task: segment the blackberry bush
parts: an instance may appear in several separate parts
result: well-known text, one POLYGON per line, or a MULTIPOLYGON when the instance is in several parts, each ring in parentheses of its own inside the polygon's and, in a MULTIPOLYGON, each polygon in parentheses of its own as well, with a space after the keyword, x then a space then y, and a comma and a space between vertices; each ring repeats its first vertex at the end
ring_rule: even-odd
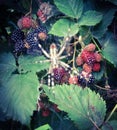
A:
MULTIPOLYGON (((1 18, 0 22, 1 26, 0 31, 0 42, 1 40, 0 49, 3 45, 6 51, 8 49, 7 53, 0 54, 0 104, 0 112, 4 112, 6 116, 4 119, 13 119, 12 127, 7 129, 19 129, 13 127, 14 121, 15 120, 28 126, 27 130, 46 129, 51 129, 40 126, 47 123, 51 126, 53 130, 100 130, 111 129, 116 130, 117 126, 117 120, 116 115, 114 115, 117 108, 116 101, 116 76, 117 60, 116 41, 117 27, 116 29, 117 22, 116 18, 117 4, 114 0, 99 1, 95 0, 92 1, 88 0, 62 0, 64 1, 56 0, 51 1, 47 0, 46 1, 36 0, 37 1, 27 0, 15 2, 10 0, 10 2, 5 2, 7 15, 4 15, 6 11, 2 11, 0 17, 1 18), (7 43, 3 44, 10 33, 11 35, 10 41, 11 40, 13 48, 5 47, 7 43), (11 33, 11 30, 17 26, 20 27, 11 33), (15 64, 13 55, 8 51, 12 51, 15 57, 15 64)), ((0 11, 3 9, 1 5, 0 11)), ((0 119, 4 117, 1 116, 0 119)), ((21 129, 23 129, 21 124, 21 129)))

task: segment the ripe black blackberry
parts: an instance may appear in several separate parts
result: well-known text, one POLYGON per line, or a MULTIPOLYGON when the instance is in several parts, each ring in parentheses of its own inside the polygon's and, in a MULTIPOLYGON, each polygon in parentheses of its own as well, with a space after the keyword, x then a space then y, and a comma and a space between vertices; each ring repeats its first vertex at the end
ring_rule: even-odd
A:
POLYGON ((37 28, 36 27, 35 32, 38 33, 42 32, 47 34, 47 29, 43 26, 41 26, 37 28))
POLYGON ((24 52, 26 48, 25 48, 24 44, 25 44, 23 40, 19 40, 15 43, 14 47, 14 51, 12 52, 17 53, 24 52))
POLYGON ((87 57, 87 62, 86 63, 91 66, 96 62, 94 61, 96 61, 94 56, 89 57, 91 56, 87 57))
POLYGON ((15 43, 20 40, 23 40, 25 38, 23 30, 22 32, 21 29, 16 29, 16 31, 15 29, 11 35, 11 40, 15 43))
POLYGON ((29 45, 30 47, 38 45, 39 41, 38 34, 41 32, 43 32, 47 34, 47 30, 43 27, 39 27, 33 30, 27 34, 26 41, 29 45))
POLYGON ((78 76, 78 83, 82 86, 84 87, 89 86, 94 84, 95 80, 94 76, 90 73, 91 74, 83 75, 82 71, 78 76))
POLYGON ((78 77, 78 82, 81 86, 85 87, 87 83, 87 82, 85 78, 82 74, 79 74, 78 77))
POLYGON ((38 39, 37 34, 34 29, 33 31, 28 33, 26 39, 26 41, 30 47, 31 48, 33 46, 38 45, 38 39))
POLYGON ((62 67, 57 67, 59 68, 55 68, 53 71, 54 75, 54 79, 58 81, 61 81, 62 78, 65 73, 65 69, 62 67))
POLYGON ((88 84, 89 85, 95 84, 94 83, 95 81, 95 77, 91 74, 89 74, 89 77, 87 78, 89 78, 87 82, 88 84))

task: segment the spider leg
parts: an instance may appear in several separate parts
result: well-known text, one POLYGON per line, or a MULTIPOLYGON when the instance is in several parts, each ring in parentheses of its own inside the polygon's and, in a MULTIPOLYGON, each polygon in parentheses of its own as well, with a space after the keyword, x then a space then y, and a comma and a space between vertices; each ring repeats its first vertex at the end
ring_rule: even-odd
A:
POLYGON ((64 40, 64 44, 61 48, 57 55, 58 58, 61 54, 62 54, 65 49, 68 42, 70 38, 68 37, 67 36, 64 40))
POLYGON ((57 55, 57 57, 61 56, 61 55, 65 49, 66 47, 66 42, 61 48, 57 55))
POLYGON ((59 61, 59 64, 65 68, 71 69, 72 71, 72 68, 67 64, 61 61, 59 61))
POLYGON ((48 72, 48 86, 54 86, 54 75, 53 70, 51 64, 48 72))
POLYGON ((65 56, 58 57, 58 60, 60 60, 68 57, 68 55, 63 55, 65 56))
POLYGON ((39 61, 35 61, 36 65, 38 63, 43 63, 50 62, 50 60, 41 60, 39 61))
POLYGON ((50 58, 50 55, 45 51, 41 45, 42 44, 38 44, 38 46, 42 51, 44 55, 48 58, 50 58))

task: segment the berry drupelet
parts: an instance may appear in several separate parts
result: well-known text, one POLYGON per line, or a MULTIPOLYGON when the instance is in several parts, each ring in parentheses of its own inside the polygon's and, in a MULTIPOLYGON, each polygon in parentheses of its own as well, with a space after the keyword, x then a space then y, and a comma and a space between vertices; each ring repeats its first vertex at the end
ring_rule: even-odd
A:
POLYGON ((47 36, 47 30, 43 27, 39 27, 35 29, 34 29, 30 32, 28 33, 26 39, 26 43, 28 43, 30 47, 38 45, 40 39, 39 38, 39 33, 43 33, 42 32, 46 34, 47 36))
POLYGON ((88 73, 84 71, 82 71, 78 76, 78 83, 82 86, 84 87, 89 86, 93 84, 95 80, 94 76, 90 73, 88 73))
POLYGON ((23 40, 25 38, 23 30, 22 32, 21 29, 16 29, 16 31, 15 29, 11 35, 11 40, 15 43, 19 40, 23 40))

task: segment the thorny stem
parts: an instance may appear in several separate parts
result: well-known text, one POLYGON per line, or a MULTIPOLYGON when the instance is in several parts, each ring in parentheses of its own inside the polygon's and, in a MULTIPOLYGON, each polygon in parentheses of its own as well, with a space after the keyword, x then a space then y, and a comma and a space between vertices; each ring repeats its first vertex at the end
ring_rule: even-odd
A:
POLYGON ((30 5, 30 9, 29 12, 24 16, 27 16, 31 14, 32 10, 32 0, 31 1, 30 5))
POLYGON ((92 119, 93 118, 89 118, 89 119, 97 129, 97 130, 101 130, 97 125, 92 119))
POLYGON ((98 85, 95 84, 96 87, 103 90, 107 91, 111 89, 105 88, 103 88, 98 85))
POLYGON ((76 48, 76 44, 74 47, 73 60, 73 69, 75 69, 75 58, 76 48))
POLYGON ((92 41, 94 42, 99 52, 101 52, 101 50, 97 44, 94 38, 93 37, 92 35, 91 37, 92 41))
POLYGON ((105 122, 108 122, 111 117, 117 108, 117 103, 109 115, 105 122))

